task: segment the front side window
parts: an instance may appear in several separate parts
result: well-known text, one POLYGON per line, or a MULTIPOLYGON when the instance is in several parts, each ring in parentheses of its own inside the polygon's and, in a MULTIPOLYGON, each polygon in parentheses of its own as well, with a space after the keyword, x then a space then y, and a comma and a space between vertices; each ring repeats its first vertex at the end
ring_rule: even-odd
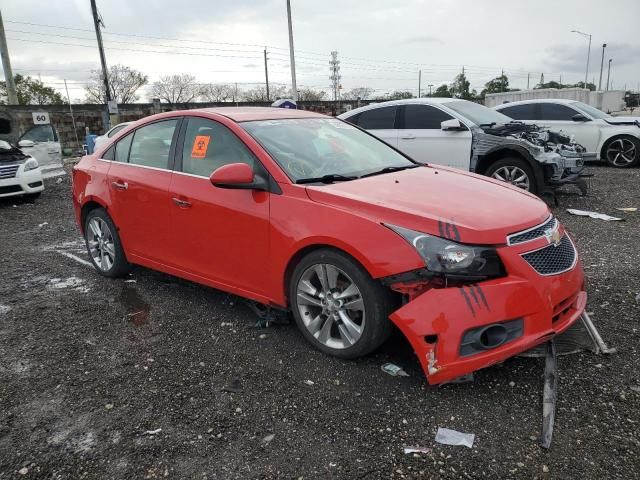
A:
POLYGON ((194 117, 189 119, 185 135, 182 156, 182 171, 194 175, 209 177, 213 171, 222 166, 233 163, 245 163, 254 168, 255 164, 255 157, 238 137, 222 124, 208 119, 194 117))
POLYGON ((21 138, 21 140, 29 140, 37 143, 40 142, 50 142, 57 141, 57 137, 53 128, 51 125, 36 125, 27 131, 21 138))
POLYGON ((441 122, 453 119, 452 116, 434 107, 427 105, 406 105, 404 108, 404 116, 403 129, 441 129, 441 122))
POLYGON ((357 121, 357 125, 362 128, 367 130, 390 129, 395 129, 395 122, 397 107, 395 106, 389 106, 387 107, 375 108, 361 112, 358 117, 357 121))
POLYGON ((125 163, 127 163, 130 149, 133 137, 133 132, 117 142, 115 145, 115 161, 125 163))
POLYGON ((345 122, 329 118, 306 118, 244 122, 239 124, 262 145, 285 172, 294 182, 329 175, 338 175, 346 177, 362 176, 387 168, 411 168, 417 165, 380 140, 345 122))
POLYGON ((584 103, 580 102, 575 102, 571 104, 571 105, 587 115, 592 117, 596 119, 600 119, 611 118, 611 116, 596 108, 584 103))
POLYGON ((571 108, 564 105, 551 103, 540 103, 540 120, 555 121, 571 121, 573 116, 576 115, 577 112, 571 108))
POLYGON ((137 129, 134 133, 129 154, 129 163, 137 165, 166 169, 168 168, 170 148, 178 119, 162 121, 153 123, 137 129))
POLYGON ((513 119, 518 120, 536 120, 536 104, 532 103, 530 104, 525 104, 509 106, 501 109, 499 111, 513 119))

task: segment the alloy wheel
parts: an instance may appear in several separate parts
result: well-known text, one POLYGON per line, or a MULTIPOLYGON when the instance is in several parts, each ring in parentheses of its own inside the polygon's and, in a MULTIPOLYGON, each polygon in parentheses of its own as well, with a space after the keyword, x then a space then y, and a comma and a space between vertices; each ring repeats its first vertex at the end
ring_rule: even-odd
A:
POLYGON ((321 344, 334 349, 344 349, 352 346, 359 340, 365 327, 365 305, 359 288, 343 270, 331 264, 316 264, 305 270, 301 276, 296 288, 296 304, 305 327, 321 344))
POLYGON ((107 271, 111 269, 116 259, 115 246, 112 232, 106 222, 102 219, 98 217, 94 217, 88 222, 87 241, 90 254, 93 260, 100 270, 107 271))
POLYGON ((625 167, 631 165, 634 161, 636 157, 636 146, 630 139, 620 138, 613 141, 608 147, 606 153, 606 157, 609 163, 618 167, 625 167))
POLYGON ((503 166, 495 171, 492 175, 492 178, 509 183, 525 190, 530 191, 530 179, 526 172, 517 166, 503 166))

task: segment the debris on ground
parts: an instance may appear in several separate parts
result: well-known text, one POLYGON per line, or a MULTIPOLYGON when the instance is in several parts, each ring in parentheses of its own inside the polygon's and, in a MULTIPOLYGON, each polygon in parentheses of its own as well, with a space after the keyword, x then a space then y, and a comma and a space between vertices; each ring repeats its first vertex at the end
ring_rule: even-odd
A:
POLYGON ((49 222, 44 222, 37 225, 39 226, 37 227, 41 228, 49 224, 47 223, 49 222))
POLYGON ((458 431, 445 428, 439 427, 435 437, 435 441, 442 444, 456 446, 465 446, 472 449, 475 438, 475 434, 469 433, 463 433, 458 431))
POLYGON ((635 207, 624 207, 622 208, 617 208, 615 209, 626 213, 632 213, 637 211, 637 208, 635 207))
POLYGON ((163 430, 160 428, 153 430, 148 430, 144 432, 143 431, 143 435, 156 435, 158 434, 163 430))
POLYGON ((265 447, 274 439, 275 435, 276 434, 270 434, 266 436, 260 442, 262 447, 265 447))
POLYGON ((599 219, 607 221, 623 221, 624 219, 597 212, 574 209, 567 209, 567 212, 574 215, 583 216, 587 216, 595 219, 599 219))
POLYGON ((473 372, 457 377, 449 381, 439 384, 438 387, 440 388, 446 385, 457 384, 462 384, 467 383, 474 382, 474 373, 473 372))
MULTIPOLYGON (((583 351, 589 351, 594 353, 598 353, 598 348, 594 343, 583 322, 577 321, 563 332, 554 337, 554 342, 556 350, 556 355, 561 356, 573 354, 583 351)), ((544 358, 546 355, 546 343, 542 343, 534 348, 519 354, 518 357, 537 358, 544 358)))
POLYGON ((315 384, 316 383, 311 380, 306 380, 303 382, 307 385, 311 386, 315 384))
POLYGON ((553 339, 547 343, 547 351, 544 374, 543 401, 543 420, 541 446, 546 449, 550 448, 552 440, 555 418, 557 395, 557 359, 553 339))
POLYGON ((433 450, 432 449, 427 447, 413 446, 406 446, 408 447, 404 447, 404 454, 423 453, 429 453, 433 450))
POLYGON ((599 332, 593 323, 588 313, 584 311, 581 317, 581 320, 584 326, 591 338, 594 344, 597 348, 596 353, 600 352, 604 354, 613 354, 617 352, 617 348, 610 348, 606 345, 599 332))
POLYGON ((137 283, 137 280, 133 279, 127 279, 129 280, 125 280, 124 283, 137 283))
POLYGON ((62 183, 63 179, 62 178, 59 178, 56 180, 56 184, 58 184, 62 183))
POLYGON ((267 328, 273 325, 290 325, 290 320, 288 312, 268 306, 264 304, 250 300, 246 300, 245 303, 251 311, 259 317, 254 326, 256 328, 267 328))
POLYGON ((242 385, 240 379, 232 379, 227 385, 223 386, 221 390, 225 392, 234 393, 240 393, 242 390, 242 385))
POLYGON ((0 315, 2 315, 8 313, 11 309, 11 307, 10 306, 2 305, 0 303, 0 315))
POLYGON ((381 370, 386 373, 392 376, 404 376, 408 378, 409 374, 405 372, 402 368, 392 363, 386 363, 381 366, 381 370))

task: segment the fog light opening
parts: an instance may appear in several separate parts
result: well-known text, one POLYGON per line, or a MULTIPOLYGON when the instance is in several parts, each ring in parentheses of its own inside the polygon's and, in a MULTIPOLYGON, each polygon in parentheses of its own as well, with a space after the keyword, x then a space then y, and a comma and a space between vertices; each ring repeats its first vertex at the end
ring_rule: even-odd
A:
POLYGON ((428 344, 433 344, 437 343, 438 338, 437 335, 426 335, 424 338, 425 342, 428 344))
POLYGON ((494 348, 499 346, 505 342, 507 338, 507 329, 502 325, 493 325, 483 329, 478 338, 478 342, 482 348, 489 349, 494 348))

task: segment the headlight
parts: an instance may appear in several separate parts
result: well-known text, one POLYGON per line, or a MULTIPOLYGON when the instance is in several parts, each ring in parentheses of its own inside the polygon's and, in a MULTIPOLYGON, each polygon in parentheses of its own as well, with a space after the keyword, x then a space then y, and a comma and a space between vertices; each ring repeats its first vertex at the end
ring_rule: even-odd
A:
POLYGON ((28 171, 36 169, 39 165, 36 159, 32 158, 31 158, 25 162, 24 170, 25 172, 28 171))
POLYGON ((503 276, 505 272, 504 267, 495 249, 490 247, 464 245, 452 241, 393 225, 384 224, 412 244, 425 263, 426 268, 430 271, 452 277, 463 277, 486 278, 503 276))

